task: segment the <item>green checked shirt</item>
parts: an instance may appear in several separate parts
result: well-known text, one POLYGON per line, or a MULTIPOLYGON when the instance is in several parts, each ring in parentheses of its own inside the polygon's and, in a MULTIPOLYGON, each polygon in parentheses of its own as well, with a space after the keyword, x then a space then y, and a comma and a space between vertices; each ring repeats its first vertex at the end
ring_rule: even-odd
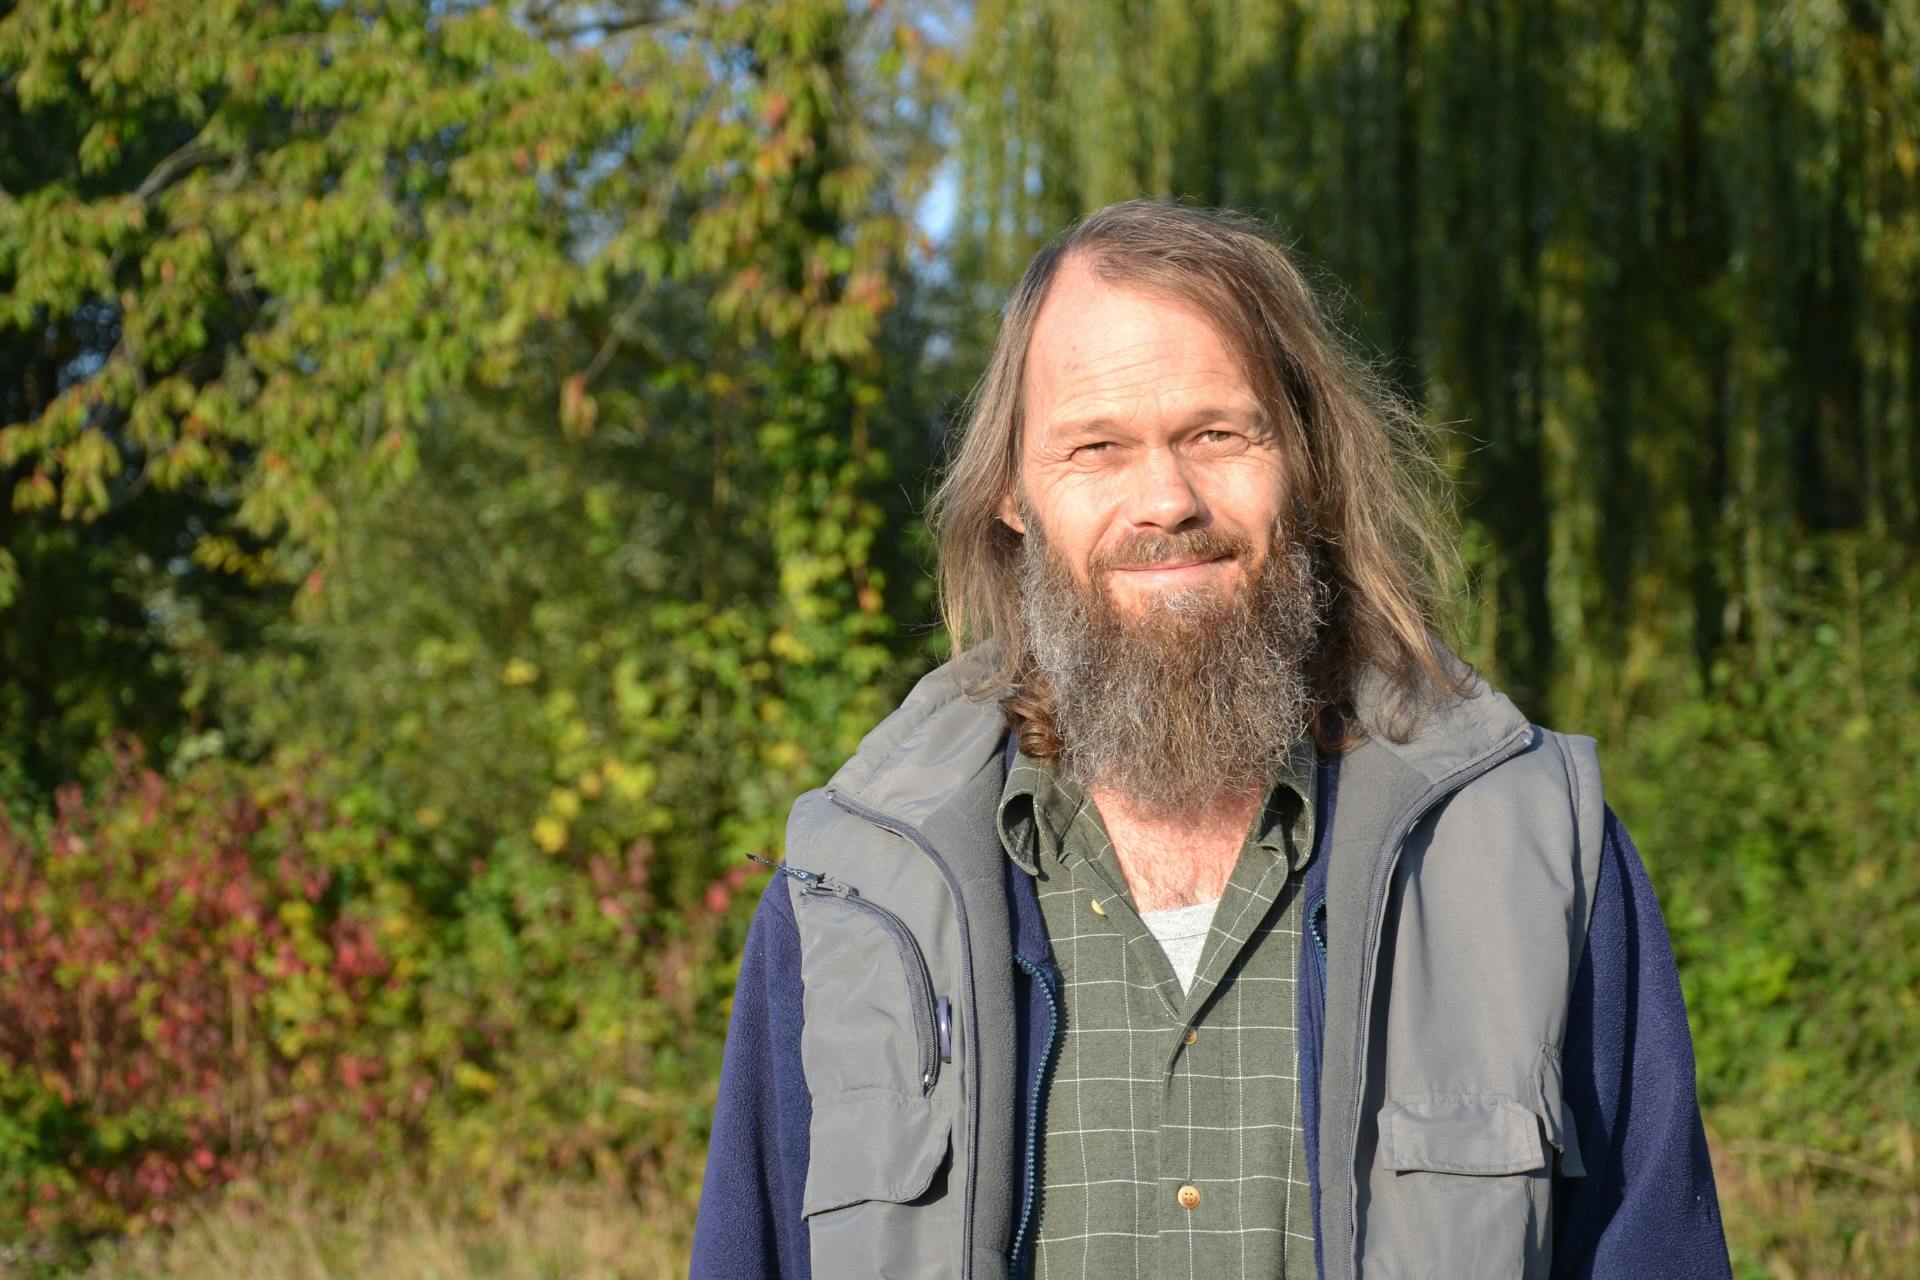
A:
POLYGON ((1313 849, 1313 745, 1304 737, 1274 784, 1244 844, 1212 922, 1191 989, 1183 991, 1165 954, 1137 913, 1099 811, 1061 770, 1020 753, 1008 775, 997 816, 1007 855, 1035 878, 1042 916, 1062 978, 1063 1016, 1046 1093, 1034 1257, 1036 1279, 1143 1277, 1278 1277, 1313 1274, 1314 1232, 1296 1073, 1296 981, 1304 915, 1300 874, 1313 849))

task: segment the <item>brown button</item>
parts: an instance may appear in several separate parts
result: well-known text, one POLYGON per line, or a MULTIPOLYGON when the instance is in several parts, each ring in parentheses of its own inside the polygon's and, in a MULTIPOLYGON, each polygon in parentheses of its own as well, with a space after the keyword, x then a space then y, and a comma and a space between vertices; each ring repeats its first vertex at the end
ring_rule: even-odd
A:
POLYGON ((1091 909, 1095 915, 1104 917, 1108 914, 1098 899, 1090 899, 1090 903, 1091 909))
POLYGON ((1184 1037, 1184 1043, 1189 1046, 1196 1043, 1198 1036, 1197 1028, 1193 1027, 1188 1027, 1184 1037))
POLYGON ((1190 1210, 1196 1208, 1200 1201, 1200 1191, 1192 1185, 1184 1185, 1178 1190, 1177 1197, 1179 1204, 1184 1208, 1190 1210))

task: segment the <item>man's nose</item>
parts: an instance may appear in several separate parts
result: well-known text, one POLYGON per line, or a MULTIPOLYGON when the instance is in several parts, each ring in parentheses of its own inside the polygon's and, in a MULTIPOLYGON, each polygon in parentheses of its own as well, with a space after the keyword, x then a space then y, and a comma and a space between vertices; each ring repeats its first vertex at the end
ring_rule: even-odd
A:
POLYGON ((1203 519, 1207 508, 1194 482, 1187 462, 1172 448, 1152 448, 1144 451, 1135 467, 1127 517, 1136 526, 1152 526, 1173 530, 1203 519))

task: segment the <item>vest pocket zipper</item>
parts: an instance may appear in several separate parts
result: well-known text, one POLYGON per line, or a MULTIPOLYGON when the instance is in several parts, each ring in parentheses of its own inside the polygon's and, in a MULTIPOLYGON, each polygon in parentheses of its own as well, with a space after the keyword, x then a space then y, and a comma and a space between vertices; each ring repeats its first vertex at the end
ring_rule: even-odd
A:
POLYGON ((836 900, 874 920, 892 940, 899 955, 908 990, 915 1032, 922 1095, 931 1091, 937 1078, 941 1056, 935 1025, 935 1004, 930 977, 922 952, 905 924, 893 912, 861 896, 857 889, 826 876, 749 854, 749 858, 804 884, 803 895, 836 900))

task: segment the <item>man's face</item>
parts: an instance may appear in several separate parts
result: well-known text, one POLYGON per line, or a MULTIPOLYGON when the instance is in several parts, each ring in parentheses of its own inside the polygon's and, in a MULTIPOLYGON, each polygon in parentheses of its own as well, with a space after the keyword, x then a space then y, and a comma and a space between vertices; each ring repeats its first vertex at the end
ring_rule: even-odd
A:
POLYGON ((1012 529, 1027 533, 1020 497, 1045 528, 1048 545, 1085 587, 1104 589, 1118 614, 1136 619, 1155 605, 1245 591, 1269 553, 1288 479, 1279 447, 1237 359, 1211 323, 1191 308, 1108 286, 1081 262, 1064 263, 1040 312, 1028 351, 1018 494, 1006 496, 999 514, 1012 529))

